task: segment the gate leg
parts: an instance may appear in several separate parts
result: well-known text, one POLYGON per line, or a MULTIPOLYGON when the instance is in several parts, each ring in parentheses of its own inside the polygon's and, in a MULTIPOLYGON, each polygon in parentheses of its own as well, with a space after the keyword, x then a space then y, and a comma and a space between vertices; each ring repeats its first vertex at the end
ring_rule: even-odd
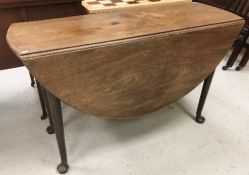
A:
POLYGON ((41 105, 42 111, 42 113, 41 120, 45 120, 47 117, 47 113, 45 103, 43 94, 41 88, 40 83, 37 81, 36 80, 37 88, 38 92, 41 105))
POLYGON ((35 81, 34 76, 30 73, 31 86, 34 87, 35 85, 35 81))
POLYGON ((45 105, 47 110, 49 120, 49 124, 50 124, 47 128, 47 130, 46 128, 48 134, 53 134, 55 133, 54 128, 54 127, 51 114, 51 110, 49 104, 47 93, 47 92, 43 86, 41 86, 42 93, 44 98, 45 105))

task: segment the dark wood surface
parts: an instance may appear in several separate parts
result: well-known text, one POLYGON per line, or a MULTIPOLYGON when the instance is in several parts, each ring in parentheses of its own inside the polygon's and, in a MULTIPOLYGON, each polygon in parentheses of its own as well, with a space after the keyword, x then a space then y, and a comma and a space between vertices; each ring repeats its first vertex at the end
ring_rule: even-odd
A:
POLYGON ((244 66, 245 67, 249 59, 248 54, 249 51, 248 48, 247 40, 249 36, 249 1, 247 0, 232 0, 228 9, 229 10, 239 15, 245 19, 245 25, 240 34, 237 38, 234 44, 234 48, 232 53, 230 57, 225 66, 223 66, 223 70, 226 70, 234 65, 240 54, 243 48, 247 49, 246 50, 239 64, 236 68, 237 71, 241 70, 244 66))
POLYGON ((143 8, 126 11, 122 11, 111 13, 82 16, 28 23, 16 24, 12 25, 8 32, 7 39, 11 47, 37 79, 51 92, 64 102, 82 111, 98 116, 104 116, 110 118, 130 118, 151 112, 179 99, 189 92, 208 76, 215 68, 221 60, 244 24, 240 17, 213 7, 197 3, 177 3, 153 8, 143 8))
POLYGON ((218 7, 225 9, 228 7, 231 0, 193 0, 196 2, 202 2, 203 3, 212 5, 218 7))
POLYGON ((18 67, 23 65, 22 63, 9 48, 6 42, 6 36, 7 30, 12 23, 28 21, 37 20, 48 19, 62 17, 84 14, 84 10, 82 6, 80 0, 0 0, 0 70, 5 69, 18 67))

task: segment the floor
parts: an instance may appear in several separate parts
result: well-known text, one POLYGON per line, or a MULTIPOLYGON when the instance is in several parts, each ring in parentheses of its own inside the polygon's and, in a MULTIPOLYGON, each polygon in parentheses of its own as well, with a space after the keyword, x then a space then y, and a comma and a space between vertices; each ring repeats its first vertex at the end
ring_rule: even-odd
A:
MULTIPOLYGON (((158 111, 139 119, 123 121, 114 121, 97 118, 77 111, 65 105, 63 107, 66 139, 70 168, 68 175, 168 175, 249 175, 249 80, 249 67, 240 72, 230 71, 223 72, 220 66, 225 64, 225 60, 218 68, 212 86, 204 111, 207 120, 204 125, 197 124, 193 120, 201 88, 200 86, 179 101, 158 111)), ((40 121, 41 111, 37 94, 37 89, 31 87, 28 72, 24 67, 0 72, 0 123, 0 175, 52 175, 57 174, 56 167, 59 162, 59 155, 54 135, 48 135, 45 131, 49 121, 40 121)))

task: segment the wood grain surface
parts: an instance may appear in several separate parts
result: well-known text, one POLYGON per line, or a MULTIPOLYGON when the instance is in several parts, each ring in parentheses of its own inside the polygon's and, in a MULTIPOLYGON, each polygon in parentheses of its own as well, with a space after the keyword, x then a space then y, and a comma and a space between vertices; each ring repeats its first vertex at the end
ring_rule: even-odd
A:
POLYGON ((7 35, 7 40, 12 40, 10 45, 19 56, 44 52, 53 51, 71 48, 74 50, 78 47, 84 46, 88 48, 94 44, 105 45, 111 42, 127 39, 142 37, 154 34, 164 33, 173 34, 177 31, 183 32, 187 29, 200 30, 195 28, 206 26, 210 26, 223 23, 237 21, 237 20, 241 21, 241 18, 231 13, 203 4, 186 2, 180 3, 173 3, 152 8, 153 7, 146 7, 138 9, 133 9, 116 12, 99 14, 95 14, 59 19, 47 20, 35 22, 22 23, 12 24, 7 35))
POLYGON ((136 117, 154 111, 179 99, 192 90, 214 70, 235 39, 244 23, 242 19, 230 13, 200 4, 194 3, 186 3, 153 8, 149 8, 104 14, 100 14, 21 24, 14 24, 9 30, 7 38, 10 45, 23 62, 37 79, 51 92, 64 102, 84 112, 99 116, 115 119, 136 117), (105 18, 112 15, 114 18, 105 18))

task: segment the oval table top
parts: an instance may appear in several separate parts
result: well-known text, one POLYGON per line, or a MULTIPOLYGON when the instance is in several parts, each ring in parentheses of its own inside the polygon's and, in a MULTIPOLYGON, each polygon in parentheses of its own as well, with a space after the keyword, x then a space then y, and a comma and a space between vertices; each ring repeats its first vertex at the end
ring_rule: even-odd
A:
POLYGON ((98 116, 102 116, 115 119, 136 117, 156 110, 169 104, 181 98, 192 90, 214 70, 230 47, 243 26, 244 22, 242 18, 233 14, 204 4, 184 2, 185 3, 175 3, 154 7, 127 10, 110 13, 104 13, 73 17, 16 24, 11 25, 7 35, 7 40, 10 46, 40 83, 61 100, 71 106, 82 111, 98 116))
POLYGON ((134 38, 157 34, 165 33, 170 35, 178 32, 182 32, 190 30, 194 30, 199 27, 215 26, 216 25, 234 22, 242 23, 242 18, 231 13, 204 4, 188 2, 174 3, 173 2, 169 4, 153 7, 147 7, 136 9, 132 9, 110 13, 92 14, 88 15, 32 22, 20 23, 12 24, 7 35, 7 40, 15 53, 24 59, 26 55, 44 52, 46 54, 50 51, 55 52, 53 51, 64 49, 76 49, 83 46, 85 48, 97 45, 105 45, 110 42, 111 43, 134 38))

